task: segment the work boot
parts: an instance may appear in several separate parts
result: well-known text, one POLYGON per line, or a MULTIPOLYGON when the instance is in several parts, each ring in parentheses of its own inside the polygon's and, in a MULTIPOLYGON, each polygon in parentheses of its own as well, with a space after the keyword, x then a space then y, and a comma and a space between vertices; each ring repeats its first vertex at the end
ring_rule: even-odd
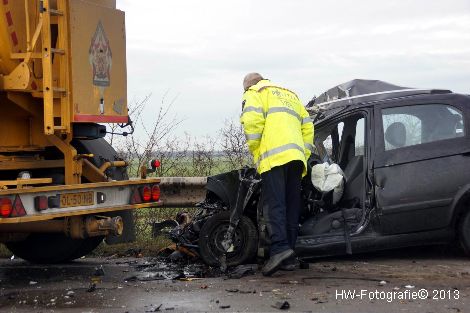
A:
POLYGON ((292 249, 288 249, 272 256, 271 256, 267 263, 266 263, 262 269, 262 274, 265 276, 270 276, 277 271, 279 267, 284 260, 288 259, 294 255, 294 251, 292 249))

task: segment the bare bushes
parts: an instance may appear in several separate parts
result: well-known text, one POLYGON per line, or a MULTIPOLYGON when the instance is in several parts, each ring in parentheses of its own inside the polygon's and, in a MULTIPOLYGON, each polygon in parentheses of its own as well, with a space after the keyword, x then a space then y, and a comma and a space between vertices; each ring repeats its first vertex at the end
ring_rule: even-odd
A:
MULTIPOLYGON (((121 157, 130 163, 128 170, 129 177, 139 177, 141 166, 147 164, 150 159, 160 159, 161 165, 153 175, 160 177, 183 176, 208 176, 235 169, 251 164, 251 158, 246 148, 243 130, 237 121, 226 119, 224 127, 214 134, 201 137, 192 136, 187 133, 183 136, 176 136, 175 131, 183 121, 174 112, 172 108, 178 96, 170 98, 167 91, 157 109, 153 109, 154 115, 150 119, 148 115, 152 107, 150 95, 129 105, 129 114, 135 129, 135 133, 124 137, 113 134, 121 131, 118 125, 112 125, 107 129, 110 133, 107 138, 121 157)), ((151 236, 151 224, 165 219, 172 218, 180 211, 189 209, 176 209, 152 208, 136 210, 135 214, 138 243, 145 248, 153 244, 154 240, 151 236)))

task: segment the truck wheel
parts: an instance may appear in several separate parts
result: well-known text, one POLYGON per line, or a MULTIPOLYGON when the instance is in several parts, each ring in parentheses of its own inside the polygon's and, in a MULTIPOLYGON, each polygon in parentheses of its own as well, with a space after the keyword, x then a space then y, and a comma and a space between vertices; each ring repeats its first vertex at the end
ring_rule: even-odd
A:
POLYGON ((52 263, 60 263, 70 261, 80 257, 94 250, 102 241, 104 237, 96 237, 84 239, 73 239, 63 234, 57 234, 31 234, 24 241, 6 243, 7 248, 15 255, 30 262, 43 264, 52 263), (82 253, 88 251, 84 254, 82 253))
MULTIPOLYGON (((199 243, 200 255, 204 262, 212 266, 216 266, 220 265, 219 259, 223 254, 224 250, 221 243, 229 226, 230 218, 230 212, 226 211, 214 215, 207 219, 201 229, 199 236, 199 243)), ((252 221, 247 216, 242 216, 235 231, 233 243, 235 247, 233 252, 227 253, 227 266, 236 266, 252 260, 256 256, 258 243, 258 233, 256 228, 252 221)))
POLYGON ((464 251, 466 255, 470 257, 470 210, 463 215, 463 216, 460 221, 458 231, 459 238, 460 244, 464 251))

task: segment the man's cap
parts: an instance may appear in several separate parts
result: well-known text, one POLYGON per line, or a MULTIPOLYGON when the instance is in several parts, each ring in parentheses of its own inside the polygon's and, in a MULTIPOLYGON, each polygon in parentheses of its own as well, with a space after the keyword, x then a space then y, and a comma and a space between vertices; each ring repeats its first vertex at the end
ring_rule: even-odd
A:
POLYGON ((257 73, 253 72, 246 75, 243 81, 243 86, 245 91, 249 89, 252 86, 256 84, 260 81, 264 79, 259 73, 257 73))

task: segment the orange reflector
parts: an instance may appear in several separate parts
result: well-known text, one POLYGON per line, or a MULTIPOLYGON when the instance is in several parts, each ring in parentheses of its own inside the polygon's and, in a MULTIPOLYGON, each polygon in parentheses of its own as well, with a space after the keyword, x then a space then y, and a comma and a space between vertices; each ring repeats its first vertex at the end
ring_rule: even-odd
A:
POLYGON ((151 200, 152 196, 152 191, 150 187, 148 186, 144 186, 142 189, 142 197, 145 202, 146 200, 146 202, 151 200))
POLYGON ((153 185, 152 188, 152 200, 154 201, 158 201, 160 198, 160 189, 159 185, 153 185))
POLYGON ((12 211, 12 203, 11 199, 7 198, 1 198, 0 201, 0 213, 1 217, 5 217, 3 218, 9 217, 12 211))

